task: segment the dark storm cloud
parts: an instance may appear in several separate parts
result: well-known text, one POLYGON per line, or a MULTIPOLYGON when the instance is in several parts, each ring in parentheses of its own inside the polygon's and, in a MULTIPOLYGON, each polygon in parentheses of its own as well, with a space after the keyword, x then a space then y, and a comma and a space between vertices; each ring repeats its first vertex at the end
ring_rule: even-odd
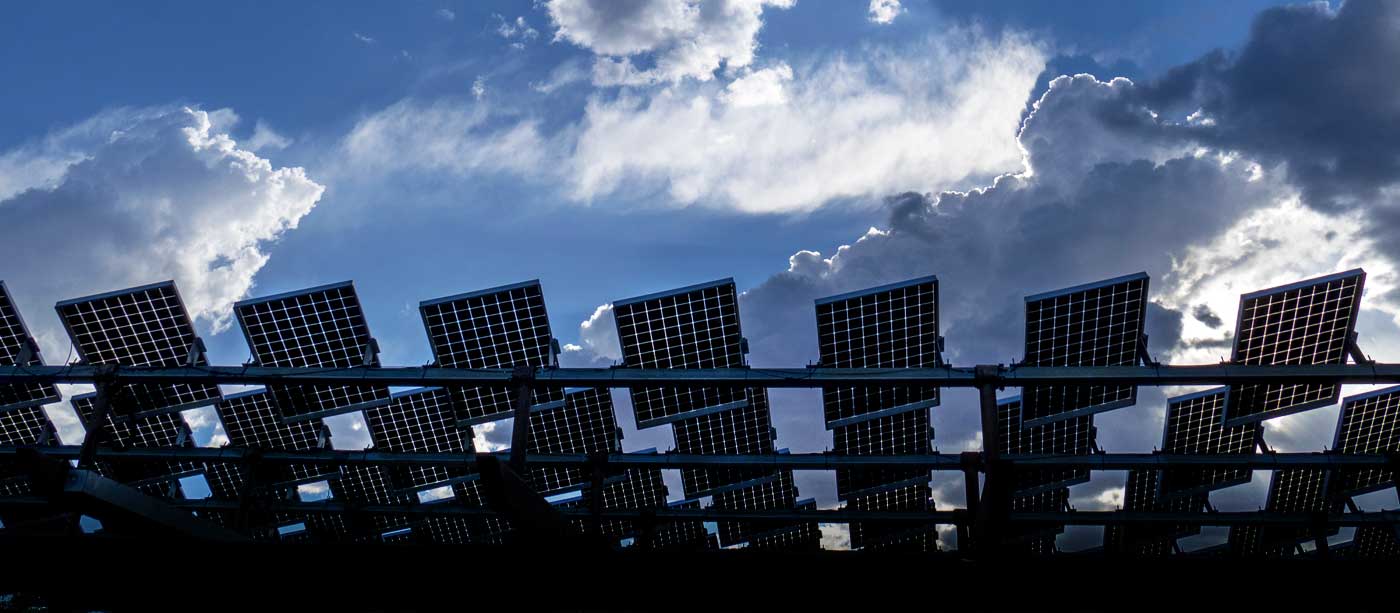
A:
POLYGON ((1192 316, 1197 320, 1213 329, 1219 328, 1225 324, 1219 316, 1212 311, 1206 304, 1199 304, 1192 311, 1192 316))

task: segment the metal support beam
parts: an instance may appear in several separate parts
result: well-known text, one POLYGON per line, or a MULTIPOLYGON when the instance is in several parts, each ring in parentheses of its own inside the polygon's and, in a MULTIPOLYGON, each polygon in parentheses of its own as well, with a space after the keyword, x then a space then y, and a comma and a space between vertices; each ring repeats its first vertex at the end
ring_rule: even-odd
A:
MULTIPOLYGON (((964 480, 965 494, 965 507, 967 515, 974 518, 978 517, 980 502, 979 490, 980 486, 979 479, 981 464, 981 455, 977 452, 962 452, 959 457, 964 480)), ((972 527, 964 520, 957 525, 958 533, 958 548, 969 551, 974 549, 972 533, 972 527)))
POLYGON ((996 382, 1001 372, 1000 365, 979 365, 974 370, 981 384, 978 388, 982 435, 982 467, 986 475, 984 488, 975 517, 975 524, 971 536, 977 544, 976 556, 989 557, 996 555, 1001 543, 1001 519, 1009 510, 1010 498, 1003 493, 1009 490, 1009 484, 1003 483, 1002 464, 1000 455, 1001 435, 997 411, 996 382))
POLYGON ((590 454, 589 466, 591 474, 591 480, 589 494, 589 507, 592 512, 590 524, 591 532, 598 538, 602 538, 602 512, 604 504, 604 489, 607 476, 607 452, 590 454))
POLYGON ((530 441, 530 411, 533 404, 533 382, 535 378, 535 370, 527 366, 517 366, 514 370, 512 377, 515 384, 516 402, 512 427, 512 443, 510 453, 510 468, 519 476, 524 477, 530 441))
POLYGON ((95 465, 97 448, 105 441, 106 435, 105 425, 111 412, 112 395, 118 391, 112 383, 110 372, 115 369, 108 364, 99 369, 99 376, 93 381, 96 390, 92 405, 92 412, 90 418, 84 423, 85 437, 82 446, 82 451, 78 459, 78 468, 85 469, 92 469, 95 465))
MULTIPOLYGON (((513 369, 461 369, 430 367, 350 367, 335 369, 245 366, 143 367, 96 365, 33 366, 0 366, 0 384, 39 383, 92 383, 102 377, 99 368, 112 368, 113 381, 125 384, 150 384, 195 383, 243 385, 341 385, 514 387, 519 383, 513 369)), ((972 368, 950 366, 894 369, 809 367, 789 368, 649 369, 633 368, 534 368, 534 385, 549 388, 584 387, 628 388, 657 386, 750 387, 787 388, 926 386, 945 388, 979 388, 983 383, 972 368)), ((1369 384, 1400 383, 1400 363, 1367 363, 1358 364, 1264 365, 1215 364, 1193 365, 1070 367, 1013 366, 996 373, 993 381, 998 388, 1040 385, 1122 385, 1155 386, 1303 383, 1326 384, 1369 384)))

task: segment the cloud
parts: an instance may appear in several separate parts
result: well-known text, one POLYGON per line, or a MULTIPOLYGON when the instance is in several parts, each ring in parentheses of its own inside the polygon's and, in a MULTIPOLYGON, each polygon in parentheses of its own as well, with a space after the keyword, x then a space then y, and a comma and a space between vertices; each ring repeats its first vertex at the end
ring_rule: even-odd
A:
POLYGON ((621 359, 621 349, 611 304, 599 305, 588 319, 579 324, 578 335, 580 344, 566 344, 562 349, 560 360, 562 365, 570 367, 583 367, 608 366, 621 359))
POLYGON ((891 24, 904 10, 899 0, 870 0, 868 11, 868 20, 873 23, 885 25, 891 24))
POLYGON ((358 32, 352 32, 353 38, 361 43, 369 45, 377 43, 377 39, 362 34, 358 32))
POLYGON ((901 49, 869 48, 855 59, 840 54, 797 66, 781 63, 741 75, 721 89, 702 84, 590 99, 573 150, 570 181, 574 199, 590 201, 652 186, 664 188, 674 202, 732 208, 748 212, 786 212, 812 210, 834 199, 867 197, 895 190, 926 190, 961 184, 971 176, 987 177, 1018 166, 1021 154, 1014 135, 1025 100, 1044 61, 1042 50, 1027 39, 1011 35, 991 40, 970 29, 901 49))
POLYGON ((473 100, 446 98, 430 102, 403 100, 360 120, 342 141, 339 148, 339 171, 348 175, 375 176, 385 173, 405 171, 462 174, 505 171, 529 175, 545 172, 549 166, 543 162, 551 148, 533 121, 524 121, 498 128, 487 105, 473 100))
POLYGON ((607 0, 551 0, 545 5, 555 29, 555 40, 567 41, 598 54, 600 62, 626 67, 633 76, 610 84, 631 84, 661 82, 678 82, 686 78, 708 81, 721 66, 731 70, 750 66, 758 45, 756 37, 763 24, 762 13, 768 7, 786 9, 794 4, 794 0, 642 0, 622 2, 607 0), (647 69, 634 69, 630 58, 644 54, 653 55, 654 65, 647 69))
POLYGON ((444 21, 454 21, 456 17, 456 13, 454 11, 444 8, 435 11, 434 16, 444 21))
POLYGON ((485 88, 486 77, 478 75, 474 80, 472 86, 472 93, 474 98, 479 101, 486 94, 486 86, 485 88))
POLYGON ((294 140, 276 132, 264 121, 260 119, 256 122, 254 132, 244 146, 248 151, 257 152, 268 150, 282 150, 292 145, 294 140))
POLYGON ((526 42, 536 40, 540 33, 531 27, 523 16, 519 16, 513 21, 508 21, 498 13, 492 16, 498 21, 497 34, 503 38, 514 41, 511 45, 518 49, 523 48, 526 42))
MULTIPOLYGON (((0 201, 0 210, 10 219, 23 220, 22 229, 0 244, 0 257, 13 264, 6 280, 25 301, 26 312, 47 311, 55 300, 175 278, 191 315, 218 331, 229 325, 232 303, 246 294, 268 257, 261 247, 293 228, 316 204, 324 189, 299 168, 278 168, 214 129, 209 112, 183 108, 115 111, 113 117, 90 120, 79 130, 92 138, 78 138, 69 131, 49 142, 61 142, 67 149, 51 150, 44 145, 18 148, 19 152, 42 150, 52 159, 77 161, 51 166, 43 180, 27 180, 36 185, 0 201), (64 275, 51 274, 53 257, 61 257, 64 275), (95 125, 111 128, 104 135, 90 129, 95 125)), ((68 346, 54 326, 45 326, 50 333, 38 335, 51 356, 68 346)), ((44 321, 30 316, 32 326, 44 321)))

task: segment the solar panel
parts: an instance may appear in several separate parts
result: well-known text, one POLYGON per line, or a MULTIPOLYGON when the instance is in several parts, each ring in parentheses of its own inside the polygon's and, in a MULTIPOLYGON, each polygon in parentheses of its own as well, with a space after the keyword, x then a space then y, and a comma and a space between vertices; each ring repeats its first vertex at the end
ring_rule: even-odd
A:
MULTIPOLYGON (((756 388, 748 390, 748 399, 741 408, 684 419, 672 423, 677 453, 710 455, 721 454, 769 454, 774 452, 774 433, 771 425, 766 389, 756 388)), ((717 467, 713 468, 686 468, 681 470, 683 486, 688 498, 697 498, 727 487, 770 476, 770 470, 737 467, 717 467)))
MULTIPOLYGON (((472 429, 459 427, 452 406, 451 394, 443 388, 420 388, 393 394, 388 405, 365 410, 364 415, 375 449, 392 452, 445 453, 474 454, 472 429)), ((420 490, 439 486, 451 481, 465 478, 470 472, 464 467, 434 466, 395 466, 391 473, 395 485, 401 489, 420 490)))
MULTIPOLYGON (((1341 364, 1345 362, 1347 344, 1354 330, 1365 278, 1364 271, 1358 269, 1242 295, 1231 363, 1255 365, 1341 364)), ((1330 405, 1337 401, 1341 388, 1335 384, 1231 385, 1225 415, 1227 425, 1250 423, 1330 405)))
MULTIPOLYGON (((324 286, 235 303, 234 309, 257 365, 267 367, 345 368, 366 365, 367 357, 373 357, 372 339, 352 282, 324 286)), ((340 414, 384 404, 390 399, 387 387, 367 385, 347 386, 268 385, 272 403, 284 420, 299 421, 340 414)))
MULTIPOLYGON (((1068 510, 1069 487, 1045 490, 1032 494, 1013 496, 1011 500, 1011 512, 1056 512, 1068 510)), ((1007 531, 1013 539, 1024 542, 1033 552, 1040 554, 1051 553, 1055 550, 1054 535, 1064 532, 1064 525, 1023 523, 1007 531)))
MULTIPOLYGON (((624 366, 634 368, 738 368, 744 366, 741 334, 735 286, 731 278, 693 286, 614 302, 613 309, 621 346, 624 366)), ((705 413, 731 409, 744 405, 746 393, 742 388, 664 387, 633 387, 631 396, 638 429, 650 427, 705 413)))
MULTIPOLYGON (((1262 426, 1258 424, 1244 424, 1236 426, 1226 426, 1223 419, 1228 388, 1221 387, 1168 399, 1162 446, 1162 453, 1196 455, 1235 454, 1249 454, 1254 452, 1262 426)), ((1161 474, 1161 495, 1166 496, 1187 495, 1215 490, 1249 482, 1252 474, 1250 470, 1230 468, 1168 468, 1161 474)))
MULTIPOLYGON (((1142 348, 1149 279, 1145 272, 1026 297, 1025 366, 1097 366, 1136 365, 1142 348)), ((1097 413, 1133 405, 1136 400, 1136 387, 1129 385, 1091 385, 1087 386, 1026 386, 1023 391, 1023 418, 1026 425, 1033 426, 1077 416, 1097 413)))
MULTIPOLYGON (((834 453, 840 455, 895 455, 926 454, 930 452, 933 435, 927 410, 915 410, 858 422, 833 428, 834 453)), ((839 498, 844 500, 860 492, 913 481, 927 483, 929 479, 929 471, 925 468, 903 468, 882 467, 861 469, 840 469, 836 471, 839 498)))
MULTIPOLYGON (((773 510, 794 508, 796 504, 797 490, 790 470, 777 472, 776 477, 755 485, 714 494, 712 498, 714 508, 722 510, 773 510)), ((718 521, 719 540, 723 547, 745 542, 753 535, 765 533, 789 527, 793 522, 777 520, 758 520, 754 521, 718 521)))
MULTIPOLYGON (((225 396, 215 407, 230 445, 234 447, 292 451, 305 451, 321 448, 328 439, 324 424, 319 420, 311 420, 288 423, 282 421, 272 407, 270 395, 263 389, 225 396)), ((290 464, 281 469, 283 481, 294 483, 319 481, 339 472, 332 466, 308 464, 290 464)))
MULTIPOLYGON (((0 366, 36 366, 44 364, 38 351, 5 283, 0 280, 0 366), (30 351, 26 359, 20 360, 27 347, 30 351)), ((60 396, 55 386, 48 384, 28 383, 0 385, 0 411, 43 404, 58 401, 60 396)))
MULTIPOLYGON (((84 364, 113 364, 127 366, 177 367, 189 365, 192 357, 194 365, 208 364, 202 352, 198 351, 195 331, 174 282, 167 282, 59 302, 56 309, 77 353, 84 364)), ((218 386, 210 384, 155 384, 151 385, 124 385, 109 398, 112 413, 122 415, 173 412, 214 403, 220 397, 218 386)))
MULTIPOLYGON (((1341 509, 1341 501, 1334 494, 1329 471, 1316 469, 1273 470, 1265 510, 1283 513, 1304 513, 1335 512, 1341 509)), ((1231 548, 1242 555, 1259 556, 1271 556, 1286 555, 1292 552, 1297 543, 1312 539, 1314 535, 1310 528, 1245 526, 1230 528, 1229 543, 1231 548)), ((1333 535, 1338 533, 1338 527, 1330 527, 1326 534, 1333 535)))
MULTIPOLYGON (((938 313, 938 280, 934 277, 924 277, 903 282, 816 300, 816 312, 821 365, 826 367, 847 368, 882 368, 931 367, 941 365, 938 313)), ((823 405, 826 424, 829 429, 867 419, 936 406, 939 401, 939 388, 927 386, 893 386, 889 387, 835 387, 823 389, 823 405)))
MULTIPOLYGON (((791 525, 774 530, 751 535, 746 543, 749 549, 771 551, 808 552, 821 550, 821 533, 817 521, 800 521, 791 525)), ((795 509, 815 510, 816 506, 814 499, 808 499, 796 502, 795 509)))
MULTIPOLYGON (((482 517, 469 518, 474 542, 495 543, 500 543, 512 529, 510 522, 505 518, 497 515, 489 515, 482 517)), ((470 508, 484 508, 486 504, 479 482, 475 480, 470 480, 452 484, 454 498, 458 503, 470 508)))
MULTIPOLYGON (((1200 527, 1191 525, 1111 525, 1106 527, 1104 540, 1107 550, 1145 557, 1158 557, 1173 554, 1176 539, 1200 533, 1200 527)), ((1160 470, 1130 470, 1125 487, 1123 510, 1128 511, 1159 512, 1199 512, 1205 509, 1208 502, 1208 494, 1204 492, 1172 498, 1165 498, 1159 495, 1160 470)))
MULTIPOLYGON (((848 509, 860 511, 874 511, 878 510, 911 512, 933 510, 930 487, 925 483, 905 486, 850 498, 847 502, 848 509)), ((851 522, 850 527, 851 548, 858 549, 886 544, 892 541, 908 537, 912 531, 910 525, 897 523, 851 522)), ((928 530, 931 526, 919 526, 916 531, 921 532, 928 530)))
MULTIPOLYGON (((582 454, 620 451, 621 436, 616 421, 610 391, 604 387, 568 391, 560 407, 533 411, 530 416, 530 448, 533 453, 556 454, 582 454)), ((572 467, 536 467, 531 470, 531 478, 537 492, 544 494, 565 490, 588 482, 591 478, 583 469, 572 467)))
MULTIPOLYGON (((1001 434, 1000 452, 1004 454, 1043 454, 1088 455, 1094 452, 1095 429, 1090 415, 1083 415, 1035 426, 1025 426, 1022 419, 1023 408, 1020 396, 998 399, 997 415, 1001 434)), ((1089 471, 1085 469, 1040 469, 1017 471, 1015 478, 1015 491, 1025 494, 1047 489, 1084 483, 1089 481, 1089 471)))
POLYGON ((1358 526, 1352 539, 1353 547, 1351 552, 1353 557, 1361 559, 1383 559, 1392 560, 1400 557, 1400 544, 1393 526, 1358 526))
MULTIPOLYGON (((710 549, 717 545, 702 521, 683 520, 664 523, 657 526, 652 536, 652 548, 661 551, 692 551, 710 549)), ((667 504, 667 508, 697 510, 701 509, 699 500, 686 500, 667 504)))
MULTIPOLYGON (((387 468, 379 465, 368 465, 348 464, 340 466, 340 476, 330 481, 333 497, 344 502, 362 505, 395 505, 417 503, 416 496, 393 488, 387 468)), ((407 516, 392 514, 365 514, 355 513, 344 519, 351 523, 349 535, 372 534, 376 535, 405 527, 412 521, 407 516)))
MULTIPOLYGON (((605 484, 602 493, 603 510, 623 510, 656 509, 666 505, 667 491, 660 469, 627 469, 624 474, 624 478, 605 484)), ((635 522, 628 520, 605 519, 601 523, 603 534, 615 540, 619 540, 636 534, 635 522)), ((590 508, 591 494, 585 490, 582 498, 571 506, 582 508, 590 508)), ((575 525, 582 531, 588 530, 590 523, 586 520, 576 520, 575 525)))
MULTIPOLYGON (((52 427, 40 406, 28 406, 0 412, 0 445, 32 445, 45 444, 52 441, 52 427)), ((18 496, 30 493, 31 486, 27 471, 22 470, 14 458, 0 459, 0 496, 18 496)))
MULTIPOLYGON (((1332 448, 1339 453, 1356 454, 1382 454, 1400 451, 1400 385, 1350 397, 1344 399, 1332 448)), ((1341 473, 1339 487, 1348 495, 1358 495, 1394 487, 1395 481, 1389 469, 1377 469, 1349 470, 1341 473)))
MULTIPOLYGON (((141 417, 118 419, 109 414, 102 427, 102 446, 118 448, 151 448, 190 447, 193 442, 189 428, 179 413, 157 413, 141 417)), ((96 467, 98 473, 121 482, 130 484, 153 480, 165 482, 198 470, 201 466, 192 462, 180 461, 164 461, 107 463, 99 461, 96 467)), ((89 436, 94 436, 95 392, 73 396, 70 403, 81 419, 89 436)))
MULTIPOLYGON (((541 368, 553 365, 552 337, 541 287, 537 280, 421 302, 420 309, 437 366, 448 368, 512 368, 519 365, 541 368)), ((463 422, 472 425, 511 417, 514 408, 513 391, 505 388, 481 388, 461 387, 454 390, 463 422)), ((534 405, 539 406, 554 406, 562 401, 562 390, 541 388, 535 391, 534 405)))

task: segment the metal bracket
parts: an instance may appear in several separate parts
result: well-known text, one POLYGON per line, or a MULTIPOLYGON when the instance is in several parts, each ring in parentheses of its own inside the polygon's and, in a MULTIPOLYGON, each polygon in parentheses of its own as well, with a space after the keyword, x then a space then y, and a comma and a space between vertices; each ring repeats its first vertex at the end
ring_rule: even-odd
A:
POLYGON ((1160 362, 1155 361, 1148 352, 1147 345, 1149 336, 1144 333, 1140 335, 1139 342, 1137 346, 1137 357, 1142 366, 1155 367, 1160 366, 1160 362))
POLYGON ((1256 430, 1255 439, 1255 443, 1262 453, 1271 454, 1274 452, 1267 443, 1264 437, 1264 429, 1260 427, 1256 430))
POLYGON ((934 356, 936 365, 941 367, 947 365, 944 359, 945 345, 945 337, 940 335, 935 338, 935 354, 934 356))
POLYGON ((371 367, 380 366, 379 358, 380 348, 376 339, 370 338, 362 349, 362 354, 361 358, 362 366, 371 367))
POLYGON ((527 365, 515 365, 510 380, 515 384, 516 400, 512 430, 512 442, 509 463, 511 469, 518 475, 525 476, 526 460, 530 443, 530 410, 533 403, 533 396, 535 377, 535 368, 527 365))
POLYGON ((1349 334, 1346 344, 1346 350, 1353 363, 1367 365, 1377 363, 1362 352, 1358 344, 1359 333, 1353 331, 1349 334))
POLYGON ((22 366, 27 365, 38 357, 39 353, 39 349, 36 340, 32 337, 26 337, 14 359, 14 364, 22 366))
POLYGON ((559 359, 562 352, 561 346, 559 340, 556 338, 551 337, 550 342, 551 360, 550 362, 552 367, 557 368, 561 365, 559 359))
POLYGON ((89 469, 95 465, 97 449, 105 437, 105 425, 111 413, 111 398, 118 390, 114 388, 115 374, 115 365, 99 365, 98 370, 99 377, 94 382, 96 393, 93 402, 93 410, 90 418, 84 425, 86 433, 79 457, 78 468, 89 469))
POLYGON ((185 365, 191 367, 198 366, 205 362, 206 354, 206 346, 202 338, 196 336, 190 346, 186 358, 185 365))

